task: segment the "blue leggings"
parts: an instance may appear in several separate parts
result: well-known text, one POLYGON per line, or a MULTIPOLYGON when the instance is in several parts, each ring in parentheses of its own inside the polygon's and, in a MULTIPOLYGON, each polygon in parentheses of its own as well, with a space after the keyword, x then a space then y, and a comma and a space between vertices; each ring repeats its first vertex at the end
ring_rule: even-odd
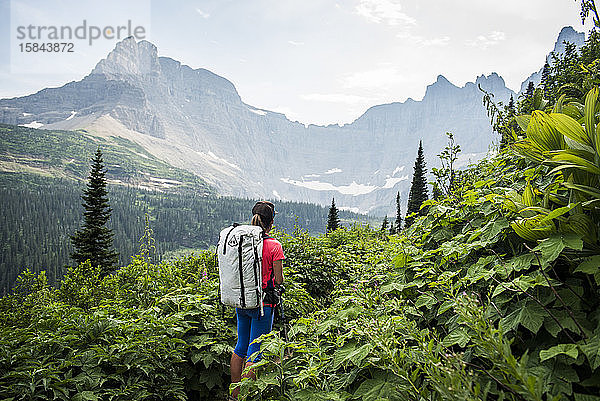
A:
POLYGON ((263 306, 264 315, 260 317, 260 308, 252 309, 242 309, 236 308, 237 320, 237 330, 238 340, 234 352, 237 355, 242 358, 248 357, 246 362, 257 362, 261 357, 260 353, 251 358, 254 353, 260 350, 260 342, 251 343, 262 335, 271 332, 272 328, 274 315, 272 307, 263 306))

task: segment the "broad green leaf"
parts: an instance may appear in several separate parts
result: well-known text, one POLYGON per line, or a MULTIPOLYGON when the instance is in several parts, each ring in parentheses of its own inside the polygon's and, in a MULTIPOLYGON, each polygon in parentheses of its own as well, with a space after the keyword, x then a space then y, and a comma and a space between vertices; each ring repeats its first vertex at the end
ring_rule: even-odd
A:
POLYGON ((589 142, 588 144, 592 146, 594 145, 594 138, 596 134, 596 125, 595 118, 596 104, 598 96, 598 87, 595 87, 587 93, 585 101, 585 110, 584 114, 585 120, 585 129, 589 142))
POLYGON ((348 356, 348 358, 355 366, 360 367, 363 361, 368 355, 372 350, 373 348, 372 344, 368 343, 367 343, 358 348, 348 356))
POLYGON ((582 148, 578 148, 564 149, 545 152, 546 156, 557 156, 568 155, 575 156, 581 159, 583 159, 593 164, 595 155, 594 154, 594 149, 585 145, 582 145, 582 148))
POLYGON ((573 272, 581 272, 592 275, 596 274, 600 269, 600 255, 596 255, 586 258, 573 272))
POLYGON ((196 363, 204 358, 205 354, 202 350, 201 352, 194 352, 191 357, 191 360, 193 364, 197 364, 196 363))
POLYGON ((401 293, 404 289, 409 288, 414 286, 414 283, 408 283, 408 284, 396 282, 393 282, 386 284, 381 287, 381 294, 384 294, 392 292, 396 292, 401 293))
POLYGON ((564 136, 556 130, 554 121, 545 113, 539 110, 535 110, 533 113, 526 132, 527 138, 537 145, 540 150, 545 151, 557 150, 565 148, 564 136))
POLYGON ((99 400, 99 399, 98 395, 91 391, 81 391, 73 396, 73 401, 95 401, 99 400))
POLYGON ((586 258, 573 272, 581 272, 586 274, 593 275, 597 284, 600 285, 600 255, 596 255, 586 258))
POLYGON ((574 119, 569 116, 565 114, 555 113, 550 114, 550 115, 558 131, 566 137, 583 144, 592 145, 589 141, 585 131, 581 124, 574 119))
POLYGON ((583 394, 575 393, 573 394, 574 398, 574 401, 600 401, 600 396, 594 395, 589 395, 583 394))
POLYGON ((580 348, 585 355, 589 362, 592 369, 594 370, 600 366, 600 335, 597 335, 587 341, 587 344, 580 345, 580 348))
POLYGON ((531 182, 528 182, 523 193, 522 200, 523 198, 523 203, 527 206, 533 206, 537 203, 531 182))
POLYGON ((503 275, 505 277, 509 275, 514 271, 520 271, 524 270, 529 269, 535 260, 535 255, 531 254, 524 254, 512 258, 505 262, 497 264, 495 267, 496 272, 503 275))
POLYGON ((520 324, 522 325, 530 331, 535 334, 538 332, 543 323, 546 312, 540 305, 533 301, 529 300, 522 306, 518 306, 513 312, 501 319, 501 325, 506 330, 511 330, 516 328, 520 324))
POLYGON ((533 251, 540 251, 541 255, 542 263, 548 263, 555 260, 565 248, 568 248, 576 250, 582 250, 583 242, 580 237, 574 234, 555 234, 548 238, 540 241, 538 245, 533 251))
POLYGON ((525 219, 519 219, 512 222, 511 226, 516 233, 522 238, 529 241, 534 241, 547 238, 555 231, 554 225, 549 223, 541 224, 538 222, 543 218, 542 214, 534 217, 525 219))
POLYGON ((466 329, 462 327, 459 327, 447 335, 442 342, 443 345, 447 347, 457 344, 461 347, 465 347, 468 342, 469 342, 470 338, 466 329))
POLYGON ((398 391, 397 384, 387 380, 382 377, 365 380, 354 393, 354 397, 364 401, 370 401, 393 400, 399 399, 400 395, 398 391))
MULTIPOLYGON (((557 337, 563 329, 567 329, 575 333, 579 333, 579 329, 574 321, 569 314, 563 307, 559 309, 551 309, 551 312, 554 318, 548 315, 544 321, 544 327, 553 337, 557 337), (556 318, 560 323, 560 325, 553 319, 556 318)), ((581 321, 585 319, 585 315, 581 312, 573 311, 570 313, 574 313, 576 320, 581 321)))
POLYGON ((491 241, 495 240, 497 235, 499 234, 505 229, 509 227, 509 222, 503 217, 501 217, 496 219, 492 220, 482 229, 481 240, 484 241, 491 241))
POLYGON ((512 145, 513 149, 520 154, 532 160, 539 162, 544 162, 545 158, 542 152, 544 150, 541 149, 529 139, 523 139, 516 142, 512 145))
POLYGON ((530 115, 519 115, 515 117, 515 119, 520 128, 525 132, 527 131, 527 127, 529 124, 531 117, 530 115))
POLYGON ((563 354, 568 356, 574 359, 577 359, 578 353, 578 345, 570 343, 572 344, 560 344, 552 347, 546 350, 540 351, 540 361, 544 361, 553 358, 558 355, 563 354))
POLYGON ((565 187, 570 189, 574 189, 581 192, 596 198, 600 199, 600 191, 596 188, 584 185, 571 183, 567 182, 564 182, 560 184, 565 187))
POLYGON ((333 368, 336 369, 341 365, 347 363, 348 361, 352 362, 355 366, 359 366, 364 359, 370 352, 372 349, 372 345, 368 343, 361 346, 357 348, 357 344, 354 342, 349 342, 342 347, 337 350, 334 354, 333 361, 333 368))
POLYGON ((428 309, 432 309, 430 308, 438 302, 438 301, 434 296, 434 295, 429 293, 425 293, 425 294, 420 295, 415 302, 415 306, 418 308, 424 306, 428 309))
POLYGON ((319 389, 305 388, 291 393, 290 395, 293 401, 343 401, 347 400, 351 396, 346 392, 337 392, 339 391, 331 392, 325 392, 319 389))
POLYGON ((560 96, 560 97, 556 102, 553 109, 553 113, 561 113, 563 109, 564 103, 566 96, 565 94, 564 94, 560 96))
POLYGON ((598 124, 597 128, 596 126, 595 141, 595 150, 597 155, 600 156, 600 124, 598 124))
POLYGON ((489 255, 491 256, 482 257, 475 263, 468 268, 467 273, 465 277, 471 284, 476 282, 483 278, 489 278, 494 273, 494 269, 487 268, 488 265, 497 258, 495 255, 489 255))
POLYGON ((442 314, 453 307, 455 305, 455 301, 453 300, 447 300, 443 302, 438 309, 438 316, 442 314))
POLYGON ((572 203, 566 206, 558 208, 553 210, 544 217, 538 221, 540 222, 538 223, 542 224, 547 222, 553 219, 563 215, 567 213, 574 208, 581 204, 578 202, 576 203, 572 203))
POLYGON ((571 153, 563 152, 556 153, 548 160, 555 162, 559 162, 559 163, 574 167, 590 173, 600 175, 600 168, 593 163, 581 157, 571 153))
POLYGON ((343 363, 347 360, 350 354, 356 350, 356 342, 348 342, 341 347, 336 350, 333 356, 333 368, 336 369, 343 363))
POLYGON ((563 108, 562 113, 567 115, 576 120, 579 120, 583 118, 583 107, 580 103, 576 102, 572 102, 562 107, 563 108))
POLYGON ((547 287, 548 285, 547 281, 544 278, 539 272, 535 272, 531 274, 525 274, 518 276, 510 282, 506 282, 498 284, 493 292, 492 297, 493 298, 505 291, 520 291, 518 290, 526 291, 532 287, 541 286, 547 287))

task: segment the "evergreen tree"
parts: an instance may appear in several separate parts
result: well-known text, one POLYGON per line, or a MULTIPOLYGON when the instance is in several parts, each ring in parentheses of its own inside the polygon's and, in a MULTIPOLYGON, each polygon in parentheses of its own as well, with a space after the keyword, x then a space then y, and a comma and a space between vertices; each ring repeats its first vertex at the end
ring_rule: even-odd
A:
POLYGON ((391 235, 393 235, 397 233, 397 227, 396 229, 395 225, 393 220, 390 224, 389 233, 391 235))
POLYGON ((396 214, 395 227, 395 231, 399 232, 401 228, 402 224, 402 216, 400 198, 400 194, 401 193, 397 192, 396 201, 396 214))
POLYGON ((87 184, 82 196, 84 211, 84 222, 83 227, 70 237, 75 250, 70 257, 79 264, 89 259, 93 266, 100 266, 104 275, 115 269, 118 259, 118 253, 112 249, 113 231, 106 226, 112 211, 109 204, 107 195, 105 173, 101 151, 99 146, 93 159, 90 173, 87 184))
POLYGON ((426 185, 427 184, 425 176, 426 170, 422 146, 422 140, 419 144, 418 152, 414 167, 413 177, 409 194, 407 210, 407 214, 405 220, 405 227, 409 227, 415 218, 408 216, 414 212, 420 215, 425 215, 425 210, 421 210, 421 206, 424 201, 428 200, 428 193, 426 185))
POLYGON ((533 107, 535 88, 533 81, 529 81, 525 94, 524 94, 520 103, 520 110, 519 110, 521 114, 529 114, 533 111, 533 107))
POLYGON ((336 207, 334 198, 332 198, 332 203, 330 209, 329 208, 327 227, 326 232, 328 233, 333 231, 339 228, 340 223, 339 222, 338 211, 336 207))
POLYGON ((528 86, 526 90, 525 96, 527 99, 531 99, 533 97, 535 89, 534 83, 531 81, 529 81, 528 86))
POLYGON ((513 142, 512 135, 513 131, 518 132, 519 128, 515 118, 517 114, 517 111, 513 95, 511 95, 509 102, 505 109, 506 111, 506 122, 503 127, 501 131, 501 139, 500 146, 502 149, 506 147, 513 142))
POLYGON ((387 231, 388 227, 388 220, 387 215, 386 215, 383 220, 382 225, 380 230, 384 233, 387 231))
POLYGON ((511 117, 515 115, 516 113, 516 109, 513 96, 512 93, 508 104, 508 116, 511 117))
POLYGON ((550 65, 546 62, 543 68, 541 80, 541 84, 543 88, 544 98, 548 98, 550 94, 550 65))

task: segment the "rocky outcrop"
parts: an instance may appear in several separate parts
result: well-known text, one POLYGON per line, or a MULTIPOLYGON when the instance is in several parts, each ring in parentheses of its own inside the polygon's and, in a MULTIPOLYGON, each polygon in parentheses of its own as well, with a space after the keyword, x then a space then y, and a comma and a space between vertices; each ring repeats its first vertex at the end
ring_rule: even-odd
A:
POLYGON ((123 136, 136 141, 156 156, 176 166, 185 168, 203 177, 227 195, 307 201, 328 205, 334 196, 339 207, 391 215, 395 209, 395 196, 398 191, 406 202, 418 141, 422 140, 429 168, 434 165, 446 141, 445 132, 453 132, 463 151, 463 163, 482 156, 495 138, 482 102, 480 87, 495 94, 495 99, 506 101, 512 93, 498 74, 483 75, 459 88, 441 75, 427 88, 424 99, 374 106, 352 123, 341 126, 306 126, 289 120, 281 114, 255 108, 244 103, 231 82, 205 69, 193 69, 171 58, 159 57, 154 44, 129 38, 124 40, 82 80, 20 98, 0 100, 0 121, 21 124, 43 124, 42 128, 72 129, 85 128, 90 132, 105 135, 123 136))

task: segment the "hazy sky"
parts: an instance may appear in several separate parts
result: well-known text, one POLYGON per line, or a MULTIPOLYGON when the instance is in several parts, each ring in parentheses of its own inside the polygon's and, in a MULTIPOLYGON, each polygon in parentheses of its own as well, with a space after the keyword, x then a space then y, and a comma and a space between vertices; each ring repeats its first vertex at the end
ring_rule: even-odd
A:
POLYGON ((77 42, 74 54, 39 54, 34 56, 20 53, 16 37, 18 25, 80 25, 82 21, 102 27, 132 22, 144 26, 147 38, 158 47, 159 55, 173 58, 194 68, 205 68, 232 81, 245 102, 256 107, 285 113, 292 120, 318 124, 351 122, 372 105, 406 100, 409 96, 420 101, 427 87, 441 73, 456 85, 461 86, 482 74, 499 73, 514 91, 528 75, 541 67, 545 56, 552 48, 561 28, 570 25, 580 32, 590 29, 581 25, 578 2, 571 0, 214 0, 179 1, 121 0, 90 1, 60 0, 0 0, 0 97, 19 96, 82 78, 115 46, 115 40, 101 39, 89 46, 85 41, 77 42))

